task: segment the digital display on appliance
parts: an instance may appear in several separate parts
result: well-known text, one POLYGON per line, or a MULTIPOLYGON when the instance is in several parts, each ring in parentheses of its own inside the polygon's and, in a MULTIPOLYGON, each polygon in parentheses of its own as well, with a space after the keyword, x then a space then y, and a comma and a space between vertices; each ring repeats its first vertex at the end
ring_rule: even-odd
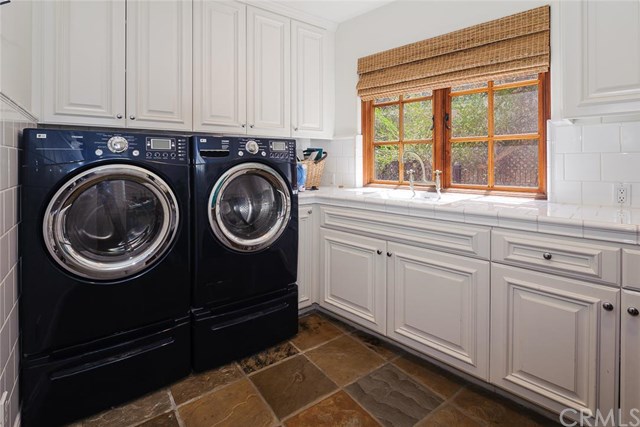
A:
POLYGON ((286 148, 286 143, 281 141, 272 141, 272 147, 271 147, 273 151, 286 151, 287 147, 286 148))
POLYGON ((171 150, 172 146, 172 140, 170 139, 160 139, 152 138, 150 141, 151 149, 156 150, 171 150))

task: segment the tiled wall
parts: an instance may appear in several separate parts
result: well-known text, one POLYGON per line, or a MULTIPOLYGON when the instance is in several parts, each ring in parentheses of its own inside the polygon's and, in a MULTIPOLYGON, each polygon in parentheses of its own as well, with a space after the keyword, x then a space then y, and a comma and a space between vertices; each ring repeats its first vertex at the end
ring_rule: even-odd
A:
POLYGON ((608 206, 616 206, 614 198, 614 187, 616 183, 627 183, 631 186, 630 207, 640 207, 640 122, 626 122, 624 123, 590 124, 575 125, 550 123, 550 200, 556 202, 608 206))
POLYGON ((325 166, 323 173, 321 186, 324 188, 329 187, 343 187, 348 188, 362 185, 362 145, 358 137, 354 138, 346 138, 331 140, 309 140, 301 139, 297 140, 298 152, 309 147, 317 147, 321 148, 328 153, 325 166))
POLYGON ((14 425, 19 412, 18 370, 19 360, 18 337, 18 239, 19 205, 18 167, 19 135, 24 127, 34 127, 33 123, 9 103, 0 98, 0 121, 2 131, 0 135, 0 326, 0 365, 1 369, 0 380, 0 396, 4 391, 8 391, 10 402, 10 425, 14 425))

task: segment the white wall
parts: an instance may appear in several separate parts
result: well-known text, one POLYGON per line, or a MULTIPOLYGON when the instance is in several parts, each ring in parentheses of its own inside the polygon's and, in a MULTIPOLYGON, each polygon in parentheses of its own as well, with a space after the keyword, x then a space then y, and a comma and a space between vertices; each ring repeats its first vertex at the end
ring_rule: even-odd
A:
MULTIPOLYGON (((553 1, 518 0, 514 1, 458 1, 454 0, 442 1, 413 1, 399 0, 340 24, 336 32, 336 49, 335 53, 336 71, 336 115, 335 130, 336 138, 350 137, 360 133, 359 102, 356 93, 358 58, 389 49, 426 39, 544 5, 552 4, 552 32, 557 3, 553 1)), ((556 45, 555 38, 552 42, 552 56, 556 45)))

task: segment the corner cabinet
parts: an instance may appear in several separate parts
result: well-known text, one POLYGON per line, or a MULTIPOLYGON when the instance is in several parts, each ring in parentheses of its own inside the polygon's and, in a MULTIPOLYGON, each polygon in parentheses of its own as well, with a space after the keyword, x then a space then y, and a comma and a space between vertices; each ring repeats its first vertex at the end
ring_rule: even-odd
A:
POLYGON ((598 409, 605 414, 617 407, 617 387, 618 321, 620 314, 620 288, 589 284, 585 282, 522 269, 493 264, 491 277, 491 382, 505 389, 558 413, 567 407, 589 416, 595 416, 598 409))
POLYGON ((563 67, 563 118, 575 118, 636 113, 640 112, 640 1, 561 1, 560 6, 561 32, 561 47, 563 67))
POLYGON ((192 13, 190 0, 170 0, 161 2, 112 0, 101 2, 60 1, 44 2, 43 57, 43 122, 50 123, 178 130, 190 130, 192 126, 191 73, 191 25, 192 13))

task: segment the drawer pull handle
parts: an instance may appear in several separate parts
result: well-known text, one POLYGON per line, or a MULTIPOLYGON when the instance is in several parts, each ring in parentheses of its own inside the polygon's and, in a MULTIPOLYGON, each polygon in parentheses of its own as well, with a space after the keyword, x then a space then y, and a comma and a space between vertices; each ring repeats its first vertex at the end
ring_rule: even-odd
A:
POLYGON ((377 254, 380 255, 382 254, 382 250, 377 250, 377 254))
POLYGON ((633 307, 629 307, 627 310, 628 313, 632 316, 638 316, 640 313, 640 312, 637 308, 633 307))
POLYGON ((546 253, 543 253, 543 258, 546 260, 551 260, 552 256, 552 254, 548 252, 544 252, 546 253))
POLYGON ((310 208, 307 212, 308 214, 312 214, 312 210, 310 208))
POLYGON ((391 252, 387 252, 387 256, 390 257, 392 256, 392 253, 391 252))
POLYGON ((604 310, 608 311, 612 311, 614 308, 613 304, 609 302, 604 302, 602 306, 604 310))

